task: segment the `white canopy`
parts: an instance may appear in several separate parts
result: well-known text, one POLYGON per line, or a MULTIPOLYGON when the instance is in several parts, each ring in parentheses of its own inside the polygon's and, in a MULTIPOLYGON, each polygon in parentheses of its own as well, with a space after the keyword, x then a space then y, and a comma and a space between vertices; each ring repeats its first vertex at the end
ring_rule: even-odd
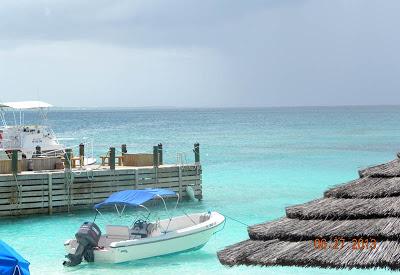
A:
POLYGON ((52 107, 52 105, 41 101, 23 101, 19 102, 12 102, 0 103, 0 107, 7 107, 15 109, 35 109, 52 107))

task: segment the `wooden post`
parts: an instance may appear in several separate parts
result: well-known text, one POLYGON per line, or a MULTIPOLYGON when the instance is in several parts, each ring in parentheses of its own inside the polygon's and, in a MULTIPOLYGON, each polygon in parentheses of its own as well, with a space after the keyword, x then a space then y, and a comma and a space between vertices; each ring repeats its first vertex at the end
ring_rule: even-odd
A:
POLYGON ((159 156, 158 152, 159 148, 158 150, 159 147, 157 146, 153 146, 153 165, 154 167, 158 167, 159 165, 159 156))
POLYGON ((158 144, 159 161, 159 165, 163 165, 163 148, 161 143, 158 144))
POLYGON ((110 147, 110 151, 108 152, 110 152, 109 161, 109 166, 111 170, 115 170, 115 157, 116 159, 115 151, 115 147, 110 147))
POLYGON ((52 215, 53 211, 52 198, 52 175, 50 172, 48 175, 48 211, 49 215, 52 215))
POLYGON ((153 146, 153 164, 155 176, 155 183, 158 184, 158 173, 159 159, 158 146, 153 146))
POLYGON ((38 146, 36 146, 35 151, 36 149, 35 156, 36 157, 40 157, 41 155, 41 148, 38 144, 38 146))
POLYGON ((64 159, 65 168, 70 170, 71 169, 72 159, 71 161, 72 157, 72 149, 69 148, 65 150, 65 157, 64 155, 65 161, 64 159))
POLYGON ((202 184, 201 175, 201 167, 200 165, 196 165, 196 177, 200 178, 199 179, 198 181, 196 178, 195 183, 194 189, 198 188, 200 189, 200 193, 197 197, 198 201, 201 201, 202 199, 202 189, 201 182, 202 184))
POLYGON ((127 145, 126 144, 122 144, 121 147, 121 149, 122 155, 127 153, 127 145))
POLYGON ((201 163, 200 162, 200 152, 199 143, 195 143, 194 146, 195 162, 197 164, 201 163))
POLYGON ((84 158, 85 152, 84 145, 82 142, 79 146, 79 151, 80 163, 80 167, 84 166, 84 158))
POLYGON ((138 169, 135 169, 135 187, 136 191, 138 188, 139 174, 139 173, 138 169))
POLYGON ((14 175, 18 174, 18 150, 13 150, 12 153, 12 172, 14 175))

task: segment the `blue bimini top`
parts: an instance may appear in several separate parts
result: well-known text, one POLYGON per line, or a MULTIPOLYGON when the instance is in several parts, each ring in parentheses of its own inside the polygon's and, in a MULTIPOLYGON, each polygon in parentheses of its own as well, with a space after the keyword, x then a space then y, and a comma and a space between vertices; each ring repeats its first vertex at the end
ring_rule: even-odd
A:
POLYGON ((166 189, 144 189, 142 190, 126 190, 114 193, 107 198, 107 199, 102 202, 95 205, 94 208, 97 209, 103 206, 108 205, 116 205, 114 204, 123 205, 138 206, 156 197, 161 196, 161 197, 166 196, 176 196, 176 193, 170 190, 166 189))
POLYGON ((31 264, 20 255, 11 247, 4 242, 0 240, 0 274, 11 275, 28 275, 30 274, 29 269, 29 264, 31 264))

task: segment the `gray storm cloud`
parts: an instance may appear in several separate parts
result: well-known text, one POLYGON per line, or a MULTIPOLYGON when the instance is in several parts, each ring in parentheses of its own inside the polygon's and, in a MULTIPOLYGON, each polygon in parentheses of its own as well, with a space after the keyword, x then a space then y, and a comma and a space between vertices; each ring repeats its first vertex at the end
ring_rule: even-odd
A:
POLYGON ((397 15, 400 5, 398 1, 374 1, 370 0, 330 1, 326 0, 300 1, 113 1, 1 1, 0 6, 0 101, 32 99, 40 98, 61 106, 176 106, 180 107, 340 105, 400 104, 400 63, 398 27, 400 20, 397 15))

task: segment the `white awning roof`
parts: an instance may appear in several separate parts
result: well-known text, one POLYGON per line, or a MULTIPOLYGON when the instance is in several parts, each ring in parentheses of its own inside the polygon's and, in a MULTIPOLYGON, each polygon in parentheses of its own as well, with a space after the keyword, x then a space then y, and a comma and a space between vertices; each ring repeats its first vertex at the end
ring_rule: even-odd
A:
POLYGON ((52 105, 41 101, 22 101, 20 102, 10 102, 0 103, 0 107, 7 107, 15 109, 32 109, 45 108, 52 107, 52 105))

